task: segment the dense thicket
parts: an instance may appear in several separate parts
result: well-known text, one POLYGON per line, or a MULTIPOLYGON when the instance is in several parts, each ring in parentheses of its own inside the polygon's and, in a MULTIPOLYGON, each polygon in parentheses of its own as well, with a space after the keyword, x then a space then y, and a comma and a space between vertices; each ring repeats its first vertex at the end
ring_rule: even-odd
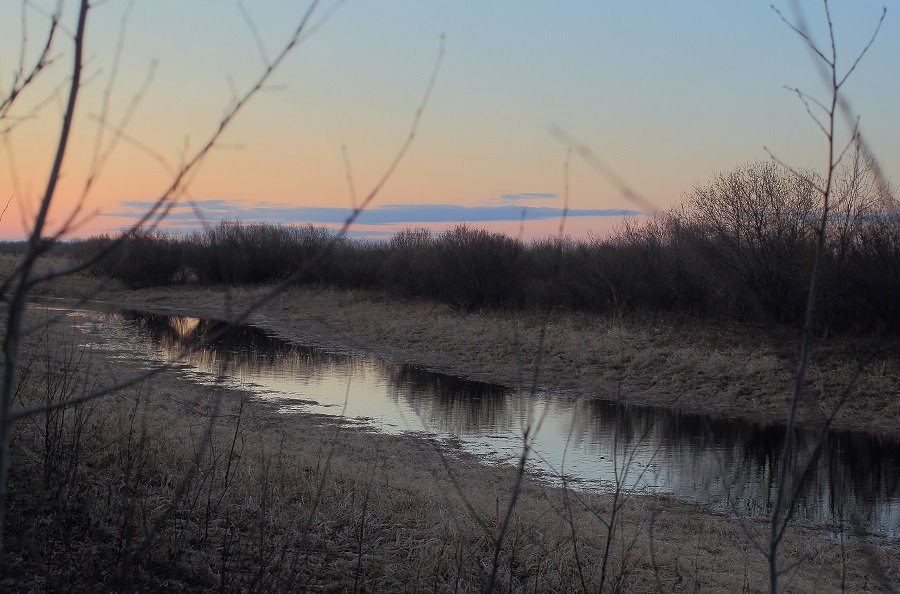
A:
MULTIPOLYGON (((465 311, 481 308, 565 308, 574 310, 680 312, 766 323, 799 324, 803 314, 821 211, 820 181, 810 173, 803 179, 773 163, 752 163, 721 174, 686 195, 680 205, 666 212, 628 221, 609 237, 578 240, 553 238, 527 243, 503 235, 460 225, 438 235, 422 229, 400 231, 389 242, 369 242, 336 237, 324 228, 245 224, 233 220, 183 237, 143 231, 127 235, 122 245, 92 268, 92 272, 117 278, 133 286, 188 282, 211 283, 268 283, 296 275, 297 282, 347 288, 376 288, 392 293, 438 300, 465 311)), ((876 183, 863 158, 856 157, 840 173, 826 232, 819 309, 822 330, 900 332, 900 223, 896 201, 876 183)), ((89 239, 72 247, 83 257, 113 240, 105 236, 89 239)))

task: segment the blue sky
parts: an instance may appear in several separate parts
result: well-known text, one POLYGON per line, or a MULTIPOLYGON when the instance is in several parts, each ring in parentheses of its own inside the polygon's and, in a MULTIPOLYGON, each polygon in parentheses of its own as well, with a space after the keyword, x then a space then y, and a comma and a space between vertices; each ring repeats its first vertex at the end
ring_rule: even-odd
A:
MULTIPOLYGON (((826 156, 823 138, 785 84, 823 96, 818 74, 803 43, 779 19, 767 1, 661 1, 481 2, 392 0, 387 2, 322 3, 320 27, 291 55, 266 88, 232 126, 193 179, 186 197, 201 201, 222 200, 238 205, 241 216, 279 216, 348 208, 352 203, 344 154, 349 158, 355 192, 362 197, 377 182, 405 137, 444 38, 444 61, 412 148, 374 205, 404 205, 414 223, 430 208, 434 218, 512 216, 522 208, 495 210, 503 203, 550 209, 561 209, 566 148, 551 131, 556 126, 593 151, 656 208, 666 208, 713 175, 746 162, 770 158, 766 148, 794 167, 822 169, 826 156)), ((246 87, 295 26, 307 3, 283 0, 238 3, 216 0, 135 0, 128 20, 120 68, 112 94, 111 118, 122 115, 154 64, 153 77, 126 131, 173 166, 214 129, 236 90, 246 87), (248 13, 265 49, 261 53, 242 12, 248 13)), ((890 7, 881 35, 845 89, 867 139, 890 178, 896 180, 900 161, 900 76, 900 11, 890 7)), ((127 1, 100 2, 89 21, 88 76, 65 174, 57 220, 70 207, 88 168, 98 112, 127 1)), ((0 192, 17 197, 0 233, 12 237, 25 226, 48 168, 60 102, 51 102, 0 145, 0 192)), ((121 142, 86 202, 86 210, 98 214, 82 227, 86 233, 128 224, 122 204, 153 200, 171 175, 146 151, 121 142)), ((568 200, 574 213, 642 209, 577 156, 570 162, 568 200)), ((842 65, 865 43, 879 16, 882 4, 865 0, 832 1, 842 65)), ((20 18, 0 21, 0 90, 17 64, 20 18)), ((821 3, 800 1, 816 39, 824 40, 821 3)), ((65 44, 59 66, 48 77, 45 92, 65 82, 65 44)), ((35 45, 42 24, 40 12, 29 10, 29 40, 35 45)), ((68 1, 64 13, 70 24, 76 4, 68 1)), ((52 7, 53 2, 36 0, 31 6, 52 7)), ((775 2, 788 15, 790 2, 775 2)), ((37 102, 40 92, 22 103, 37 102)))

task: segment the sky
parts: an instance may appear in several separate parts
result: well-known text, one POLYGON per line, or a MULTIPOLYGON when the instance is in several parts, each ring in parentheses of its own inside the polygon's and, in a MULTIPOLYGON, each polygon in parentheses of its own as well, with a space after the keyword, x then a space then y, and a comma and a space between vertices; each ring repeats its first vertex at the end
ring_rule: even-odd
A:
MULTIPOLYGON (((410 225, 440 230, 459 221, 530 238, 557 232, 563 206, 568 205, 565 231, 575 236, 604 235, 625 217, 668 208, 718 172, 774 156, 796 168, 822 169, 827 159, 825 140, 789 87, 798 87, 823 100, 828 96, 809 51, 766 1, 576 1, 350 0, 319 4, 306 35, 229 126, 200 165, 162 227, 185 231, 221 219, 338 226, 352 207, 375 189, 408 136, 440 55, 439 68, 411 146, 353 229, 356 235, 380 237, 410 225), (566 156, 572 143, 585 148, 644 200, 635 202, 579 151, 566 156)), ((76 223, 66 238, 116 231, 127 226, 170 185, 175 170, 206 142, 235 98, 249 88, 288 39, 310 4, 293 0, 189 0, 96 1, 87 24, 84 82, 48 229, 55 232, 74 212, 76 223), (83 189, 98 163, 89 191, 83 189)), ((54 60, 0 122, 0 198, 10 203, 0 222, 0 239, 23 238, 31 225, 53 160, 71 68, 71 50, 77 2, 63 2, 63 29, 52 51, 54 60)), ((900 8, 889 7, 880 35, 845 87, 846 97, 888 178, 896 182, 900 168, 900 8)), ((56 2, 0 0, 0 97, 7 97, 24 47, 26 66, 38 56, 56 2)), ((831 1, 841 68, 848 67, 877 24, 883 5, 867 0, 831 1)), ((814 38, 826 41, 821 2, 798 1, 814 38)), ((794 4, 777 0, 775 6, 792 19, 794 4)))

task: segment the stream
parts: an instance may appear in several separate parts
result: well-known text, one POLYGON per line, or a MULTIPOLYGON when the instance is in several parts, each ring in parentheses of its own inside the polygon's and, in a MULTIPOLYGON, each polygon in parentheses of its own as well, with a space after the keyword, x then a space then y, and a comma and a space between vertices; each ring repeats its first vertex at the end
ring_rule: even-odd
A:
MULTIPOLYGON (((201 382, 223 381, 276 403, 281 411, 334 415, 385 433, 419 432, 452 441, 492 462, 513 463, 521 456, 525 428, 534 436, 528 468, 558 484, 564 472, 568 486, 579 489, 611 491, 617 485, 631 492, 667 494, 730 514, 753 518, 766 517, 771 510, 785 437, 784 427, 680 412, 669 408, 628 405, 598 398, 575 398, 550 392, 518 391, 358 355, 335 353, 286 341, 248 324, 235 329, 176 363, 180 369, 201 382)), ((862 433, 832 430, 800 490, 795 511, 795 518, 806 523, 848 524, 854 520, 868 532, 897 539, 900 535, 900 441, 862 433)), ((192 317, 77 310, 66 312, 76 326, 91 337, 90 347, 120 351, 150 365, 175 361, 186 346, 221 327, 221 323, 192 317)), ((818 438, 815 430, 801 429, 795 432, 801 452, 810 453, 818 438)))

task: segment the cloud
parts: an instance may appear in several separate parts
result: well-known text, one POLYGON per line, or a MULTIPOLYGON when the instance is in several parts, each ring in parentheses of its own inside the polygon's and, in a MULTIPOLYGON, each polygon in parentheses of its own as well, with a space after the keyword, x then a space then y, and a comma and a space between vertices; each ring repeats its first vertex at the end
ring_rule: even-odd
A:
POLYGON ((526 200, 553 199, 559 198, 559 195, 555 193, 533 193, 527 192, 525 193, 517 193, 503 194, 498 198, 502 201, 511 201, 516 202, 526 200))
MULTIPOLYGON (((562 209, 551 207, 525 207, 517 205, 462 206, 449 204, 395 204, 379 206, 363 211, 356 220, 359 225, 415 224, 422 223, 471 223, 519 220, 523 218, 530 221, 556 218, 562 215, 562 209)), ((180 225, 199 224, 198 211, 202 214, 202 220, 214 222, 226 219, 237 219, 245 221, 284 223, 341 224, 353 213, 351 208, 311 207, 298 207, 265 203, 253 205, 243 205, 237 200, 202 200, 187 204, 178 204, 171 209, 167 219, 180 225)), ((122 201, 118 211, 103 214, 110 217, 137 218, 154 203, 141 201, 122 201)), ((615 209, 568 209, 567 217, 640 215, 639 211, 615 209)))
MULTIPOLYGON (((176 210, 183 209, 194 210, 196 207, 202 210, 219 211, 226 211, 230 210, 239 211, 241 207, 239 202, 234 200, 214 199, 206 200, 195 200, 188 202, 177 203, 170 205, 170 209, 176 210)), ((148 201, 126 200, 119 202, 121 206, 128 209, 134 209, 138 212, 145 212, 156 205, 157 201, 148 201)))

